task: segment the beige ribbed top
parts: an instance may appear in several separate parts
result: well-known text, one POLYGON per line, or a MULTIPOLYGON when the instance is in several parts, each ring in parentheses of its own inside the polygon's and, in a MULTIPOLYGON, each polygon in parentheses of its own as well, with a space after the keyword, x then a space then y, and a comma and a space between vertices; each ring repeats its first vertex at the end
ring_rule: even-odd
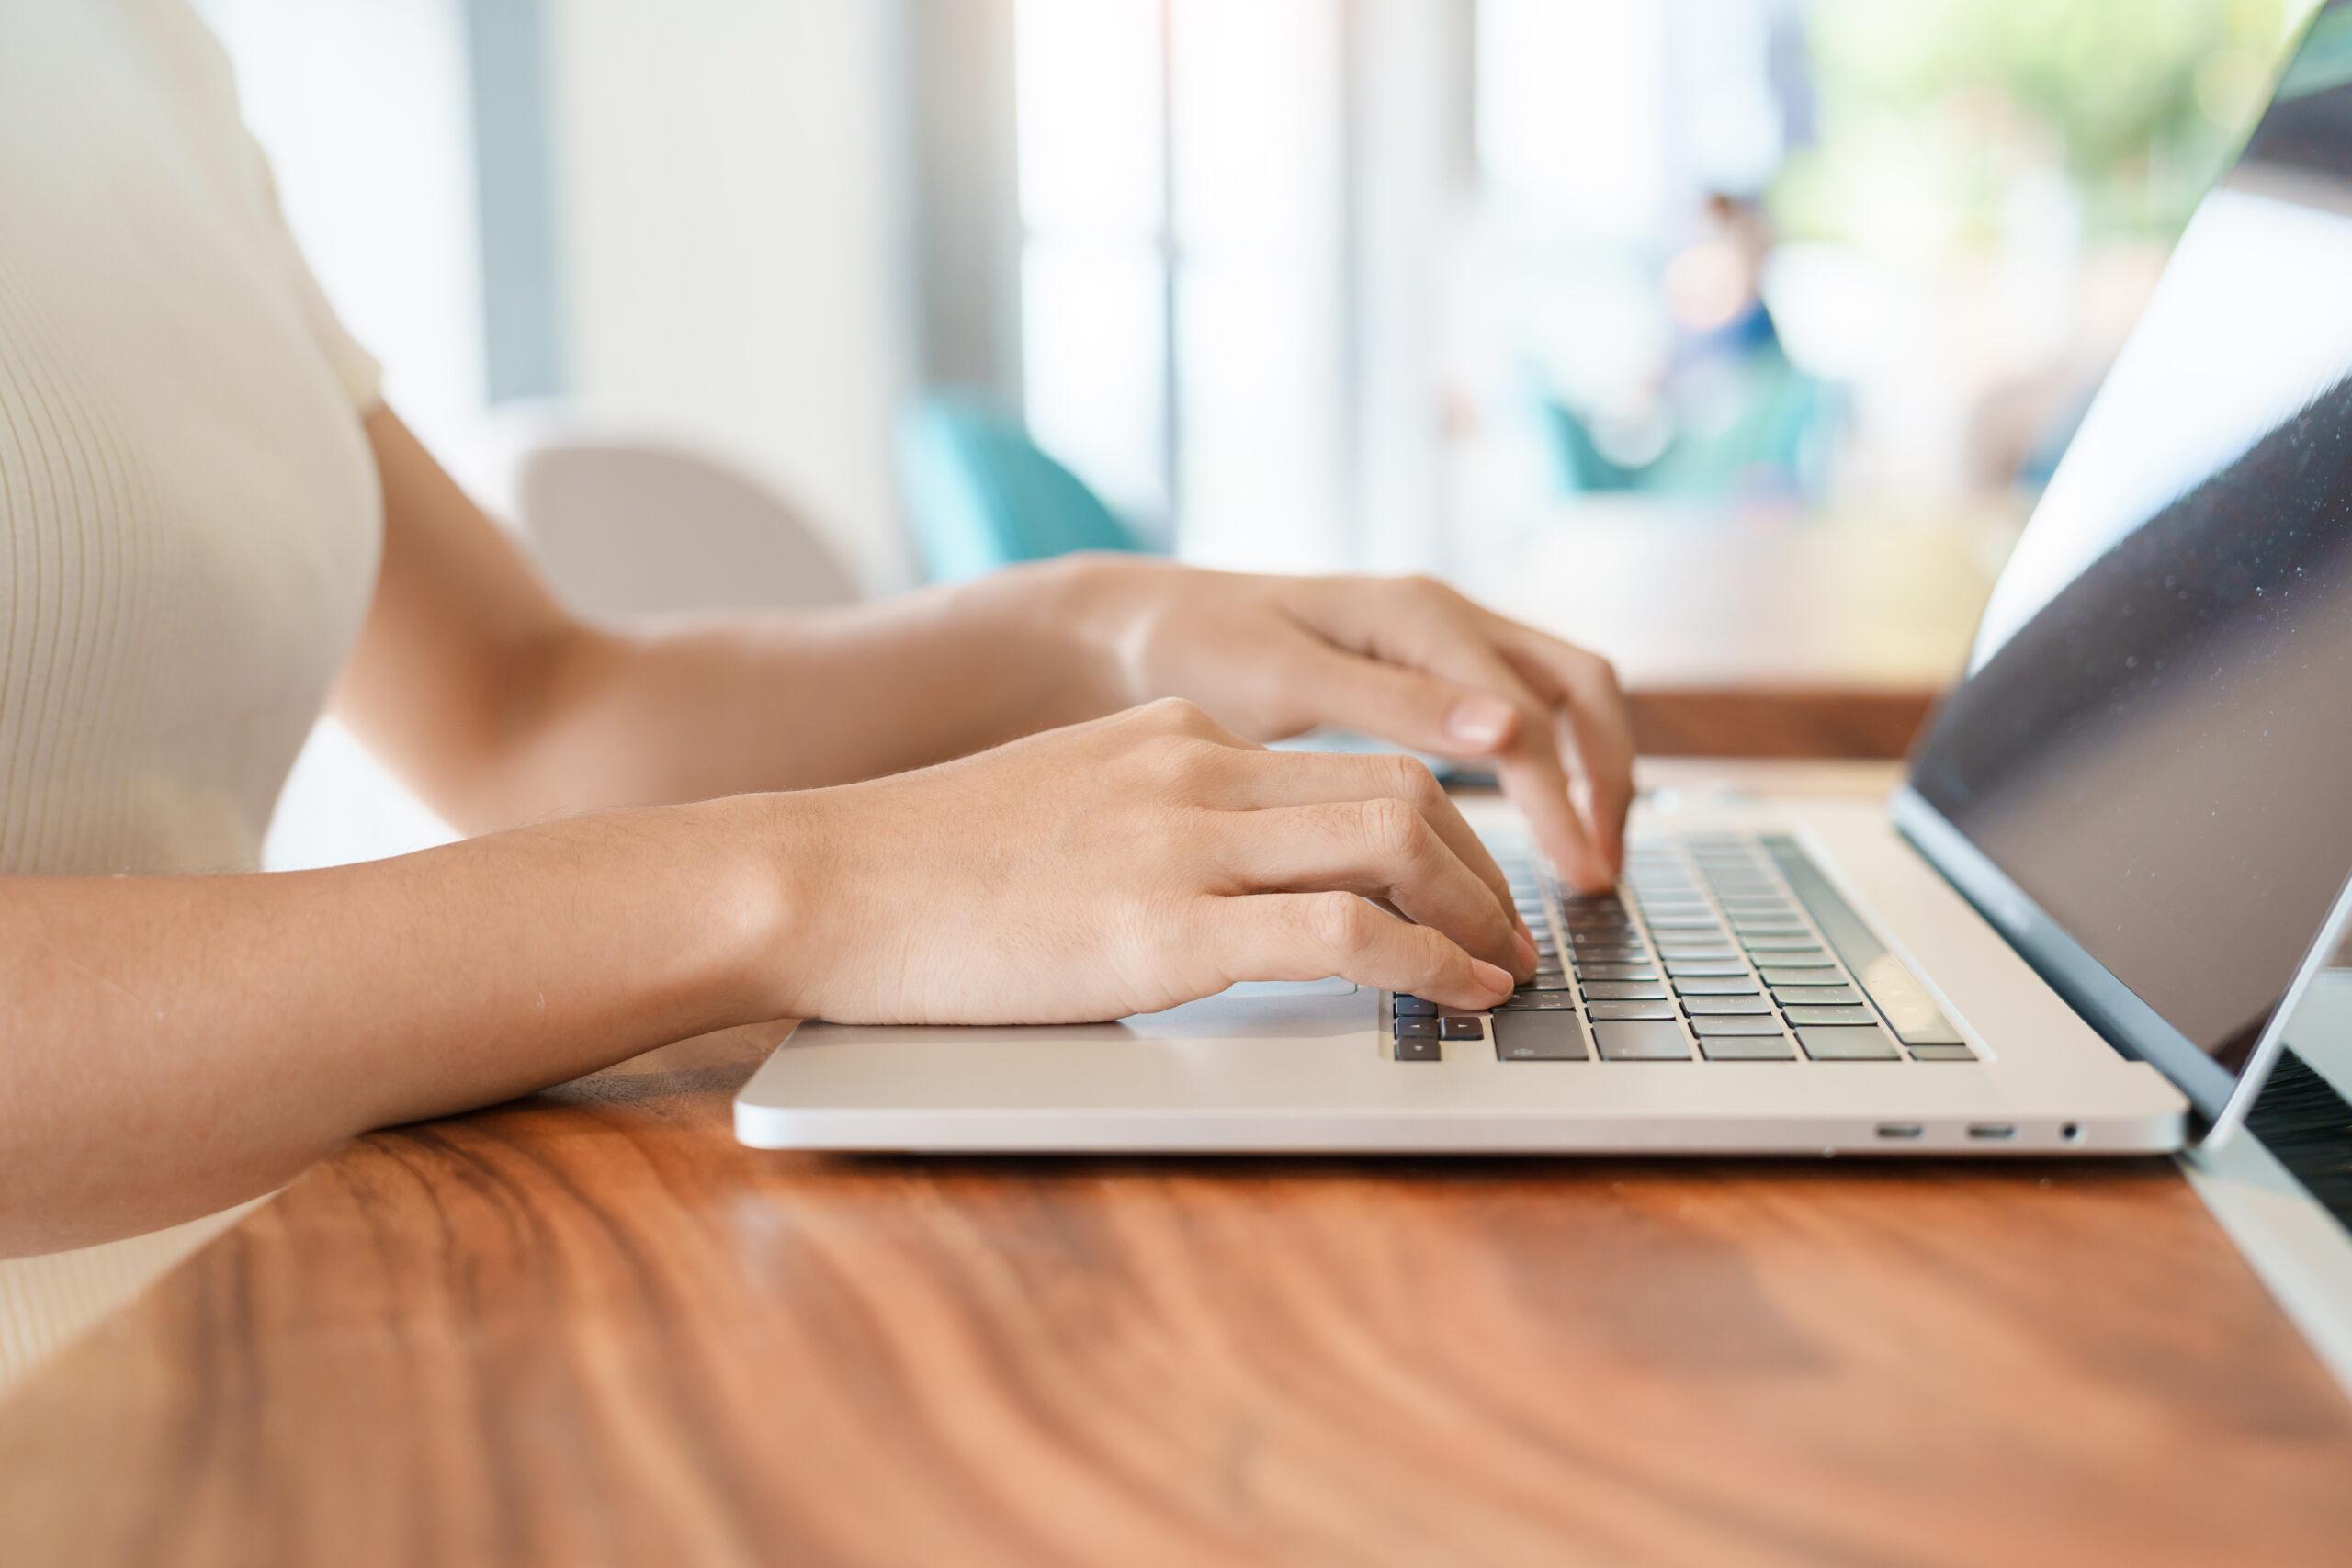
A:
MULTIPOLYGON (((0 874, 250 870, 278 790, 356 635, 371 590, 380 537, 379 492, 358 416, 375 399, 376 367, 336 325, 282 222, 264 162, 240 122, 227 60, 182 0, 0 0, 0 874)), ((0 1378, 180 1244, 160 1238, 0 1269, 0 1378)), ((0 1040, 0 1050, 58 1050, 70 1043, 0 1040)))
POLYGON ((355 407, 374 399, 375 366, 336 326, 281 221, 264 163, 241 123, 225 56, 180 0, 0 0, 0 872, 86 873, 250 869, 280 785, 355 637, 369 594, 379 539, 379 491, 355 407))

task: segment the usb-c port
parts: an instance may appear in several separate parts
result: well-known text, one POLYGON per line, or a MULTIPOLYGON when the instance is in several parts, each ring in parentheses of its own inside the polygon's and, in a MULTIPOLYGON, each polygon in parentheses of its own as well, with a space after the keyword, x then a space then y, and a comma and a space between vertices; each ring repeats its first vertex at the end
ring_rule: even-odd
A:
POLYGON ((1903 1140, 1916 1140, 1923 1137, 1923 1127, 1921 1123, 1880 1123, 1875 1129, 1877 1136, 1883 1139, 1903 1140))
POLYGON ((1973 1123, 1968 1126, 1968 1135, 1973 1139, 1998 1141, 2014 1138, 2017 1130, 2014 1123, 1973 1123))

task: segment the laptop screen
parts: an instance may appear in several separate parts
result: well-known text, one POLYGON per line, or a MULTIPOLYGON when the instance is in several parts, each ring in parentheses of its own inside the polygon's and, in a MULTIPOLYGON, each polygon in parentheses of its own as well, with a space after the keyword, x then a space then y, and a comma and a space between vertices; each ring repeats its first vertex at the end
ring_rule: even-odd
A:
POLYGON ((2133 333, 2073 441, 1991 598, 1964 680, 1922 737, 1898 816, 1938 860, 1937 831, 2011 886, 1978 904, 2109 1038, 2156 1062, 2211 1115, 2225 1098, 2352 875, 2352 0, 2335 0, 2314 21, 2238 164, 2197 210, 2133 333))

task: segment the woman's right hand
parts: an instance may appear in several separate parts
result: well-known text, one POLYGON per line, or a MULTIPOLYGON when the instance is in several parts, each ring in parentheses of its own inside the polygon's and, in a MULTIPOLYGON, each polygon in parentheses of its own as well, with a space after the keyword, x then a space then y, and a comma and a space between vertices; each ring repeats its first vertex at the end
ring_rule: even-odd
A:
POLYGON ((1186 702, 1164 701, 914 773, 839 787, 757 798, 778 814, 786 863, 786 938, 774 956, 777 1013, 853 1023, 1023 1023, 1096 1021, 1162 1010, 1247 980, 1344 978, 1463 1008, 1492 1007, 1533 968, 1534 955, 1501 872, 1422 764, 1407 757, 1272 752, 1227 732, 1186 702))

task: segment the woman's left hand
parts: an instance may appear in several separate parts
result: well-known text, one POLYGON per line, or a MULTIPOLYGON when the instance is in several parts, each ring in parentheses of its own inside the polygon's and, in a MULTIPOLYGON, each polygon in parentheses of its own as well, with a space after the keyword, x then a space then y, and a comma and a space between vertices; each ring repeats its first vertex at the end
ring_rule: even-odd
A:
POLYGON ((1266 742, 1326 726, 1352 729, 1452 760, 1491 761, 1508 795, 1528 819, 1538 846, 1566 882, 1589 891, 1606 889, 1622 867, 1624 823, 1633 795, 1633 739, 1624 698, 1609 662, 1589 651, 1489 612, 1443 584, 1425 578, 1287 577, 1211 572, 1144 558, 1106 557, 1085 560, 1086 590, 1074 597, 1086 635, 1109 656, 1128 703, 1175 695, 1194 702, 1238 733, 1266 742))

